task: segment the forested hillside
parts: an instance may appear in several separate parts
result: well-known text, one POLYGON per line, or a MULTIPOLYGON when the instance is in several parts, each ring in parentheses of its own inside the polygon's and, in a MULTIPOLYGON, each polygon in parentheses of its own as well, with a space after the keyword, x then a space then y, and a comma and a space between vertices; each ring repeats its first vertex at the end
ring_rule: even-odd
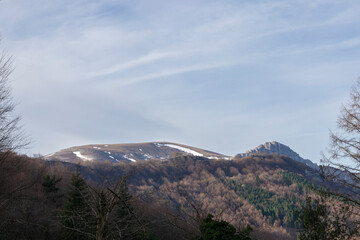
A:
POLYGON ((301 203, 305 197, 305 193, 309 192, 307 182, 320 183, 318 175, 310 168, 289 158, 273 155, 260 155, 231 161, 221 160, 211 160, 203 158, 186 156, 174 158, 164 162, 152 161, 136 164, 115 166, 109 170, 97 166, 96 169, 106 176, 127 175, 130 186, 135 195, 145 197, 152 202, 157 202, 161 201, 163 205, 171 205, 184 212, 191 215, 200 213, 200 219, 210 213, 219 218, 228 221, 234 225, 242 228, 249 224, 255 229, 253 234, 261 239, 266 237, 268 239, 284 239, 295 238, 295 230, 297 217, 295 210, 300 208, 301 203))

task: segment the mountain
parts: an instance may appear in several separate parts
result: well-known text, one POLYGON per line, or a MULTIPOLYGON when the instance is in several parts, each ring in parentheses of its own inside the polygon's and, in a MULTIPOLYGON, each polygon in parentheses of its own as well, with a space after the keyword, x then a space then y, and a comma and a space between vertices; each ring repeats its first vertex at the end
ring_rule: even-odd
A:
POLYGON ((299 154, 294 151, 289 147, 285 145, 275 141, 271 142, 267 142, 263 144, 262 144, 255 148, 251 150, 249 150, 245 153, 241 153, 236 155, 235 158, 240 158, 258 154, 266 153, 267 154, 274 154, 283 155, 288 157, 296 161, 301 162, 314 169, 319 169, 318 165, 312 162, 311 160, 302 158, 299 154))
POLYGON ((168 159, 177 155, 187 155, 203 157, 210 159, 225 159, 229 161, 230 157, 221 154, 198 148, 176 143, 166 142, 150 142, 146 143, 113 144, 96 144, 71 147, 42 157, 47 160, 51 160, 69 162, 78 162, 79 160, 88 161, 98 160, 103 161, 107 160, 114 163, 121 162, 135 162, 149 160, 151 159, 162 160, 168 159))
MULTIPOLYGON (((199 221, 209 213, 234 225, 239 229, 243 229, 249 223, 254 230, 252 236, 256 239, 279 240, 296 240, 297 217, 296 211, 300 209, 306 198, 307 194, 314 194, 311 189, 322 186, 322 181, 317 171, 313 169, 311 161, 303 158, 287 146, 276 142, 265 143, 254 149, 233 158, 217 153, 198 148, 170 142, 150 142, 146 143, 118 144, 100 144, 72 147, 62 150, 46 156, 36 164, 31 164, 32 168, 46 169, 50 173, 62 178, 62 192, 66 192, 65 186, 71 182, 71 172, 80 171, 82 176, 95 186, 103 186, 106 182, 109 186, 116 185, 125 175, 129 190, 139 204, 135 208, 151 221, 154 232, 161 239, 176 239, 180 240, 191 239, 196 235, 199 228, 199 221), (82 160, 81 167, 76 163, 82 160)), ((35 170, 29 170, 28 175, 38 179, 35 170)))
MULTIPOLYGON (((93 144, 81 146, 76 146, 61 150, 43 157, 45 160, 70 162, 87 161, 109 161, 114 163, 121 162, 125 162, 129 163, 134 162, 144 161, 152 159, 161 160, 165 160, 178 155, 186 155, 202 157, 210 159, 222 159, 229 160, 233 158, 225 155, 202 149, 177 143, 167 142, 148 142, 146 143, 111 144, 93 144)), ((260 154, 276 154, 286 156, 296 161, 303 163, 312 168, 317 170, 319 167, 309 159, 304 159, 297 153, 287 146, 278 142, 275 141, 262 144, 255 148, 244 153, 237 154, 235 158, 243 158, 249 156, 260 154)))

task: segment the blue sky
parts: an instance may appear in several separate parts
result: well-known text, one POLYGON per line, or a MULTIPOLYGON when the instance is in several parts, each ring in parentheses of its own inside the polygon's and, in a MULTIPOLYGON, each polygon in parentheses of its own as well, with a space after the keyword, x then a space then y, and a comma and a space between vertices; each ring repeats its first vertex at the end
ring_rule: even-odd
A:
POLYGON ((14 99, 18 103, 17 112, 23 116, 24 129, 33 141, 26 154, 36 153, 47 154, 67 147, 92 143, 123 143, 167 140, 195 146, 230 155, 245 151, 267 141, 275 140, 288 145, 304 157, 317 162, 320 157, 320 151, 325 151, 329 143, 329 129, 336 130, 336 122, 341 104, 347 101, 350 88, 360 75, 360 4, 359 0, 339 1, 326 0, 220 1, 179 1, 133 0, 125 1, 105 0, 101 1, 81 0, 48 1, 42 0, 2 0, 0 4, 0 19, 1 47, 6 53, 15 57, 12 81, 14 99))

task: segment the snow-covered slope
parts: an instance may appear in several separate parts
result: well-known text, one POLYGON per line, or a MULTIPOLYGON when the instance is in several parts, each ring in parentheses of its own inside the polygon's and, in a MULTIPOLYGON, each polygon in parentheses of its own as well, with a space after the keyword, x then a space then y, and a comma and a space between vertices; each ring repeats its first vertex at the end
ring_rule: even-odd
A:
POLYGON ((78 162, 79 160, 88 161, 105 161, 107 160, 113 162, 134 162, 147 160, 151 159, 164 160, 176 155, 187 155, 203 157, 211 159, 229 159, 231 158, 224 155, 201 149, 180 144, 168 142, 150 142, 148 143, 118 144, 103 144, 89 145, 73 147, 69 148, 44 156, 44 159, 49 160, 72 162, 78 162))

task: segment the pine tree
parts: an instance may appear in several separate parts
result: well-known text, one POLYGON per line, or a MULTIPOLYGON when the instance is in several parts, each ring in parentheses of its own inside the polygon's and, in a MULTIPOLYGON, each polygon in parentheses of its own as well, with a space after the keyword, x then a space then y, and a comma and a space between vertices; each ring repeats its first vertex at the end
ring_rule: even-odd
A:
POLYGON ((58 199, 62 197, 63 195, 58 193, 59 189, 57 186, 57 184, 62 180, 61 176, 60 178, 58 178, 54 175, 50 176, 51 175, 46 175, 43 179, 42 184, 42 188, 45 193, 46 193, 47 197, 47 199, 51 202, 56 202, 57 200, 58 199))
POLYGON ((114 211, 114 220, 110 224, 111 229, 116 229, 116 231, 113 231, 113 236, 115 239, 119 238, 127 240, 156 240, 156 237, 149 228, 145 227, 143 220, 140 220, 135 211, 133 205, 132 197, 129 191, 127 183, 126 176, 122 176, 122 177, 117 186, 113 189, 108 189, 116 198, 115 206, 114 211))
POLYGON ((328 227, 327 218, 327 213, 326 206, 317 200, 312 201, 311 197, 307 197, 305 203, 302 207, 301 212, 299 216, 299 220, 302 226, 302 230, 298 236, 298 240, 323 240, 327 239, 326 236, 326 232, 328 227))
POLYGON ((127 218, 132 215, 133 209, 133 208, 130 202, 132 198, 132 197, 129 192, 126 176, 122 176, 119 187, 118 192, 118 194, 119 198, 117 199, 116 210, 116 217, 120 219, 127 218))
POLYGON ((332 212, 329 209, 325 202, 325 198, 323 196, 318 200, 307 197, 304 205, 303 205, 298 219, 301 224, 302 228, 298 236, 298 240, 323 240, 346 239, 352 239, 352 236, 356 236, 357 229, 353 227, 348 220, 351 213, 349 210, 349 205, 342 203, 342 205, 338 207, 333 206, 334 208, 332 212))
POLYGON ((115 222, 118 227, 122 233, 122 238, 127 239, 136 239, 141 231, 138 231, 141 227, 134 213, 134 210, 131 202, 132 198, 129 192, 126 176, 122 176, 117 191, 117 196, 115 210, 115 222))
POLYGON ((209 214, 208 214, 206 218, 205 218, 200 226, 201 236, 194 238, 194 240, 251 240, 250 235, 252 231, 252 229, 249 225, 243 230, 239 233, 236 233, 236 230, 234 226, 227 222, 222 220, 222 221, 213 220, 213 215, 209 214))
POLYGON ((71 239, 82 240, 89 239, 92 231, 91 226, 92 218, 90 209, 87 201, 89 196, 88 192, 88 188, 85 180, 81 177, 79 169, 77 169, 76 173, 72 175, 71 182, 68 188, 64 205, 63 211, 61 216, 66 240, 67 239, 71 239))

